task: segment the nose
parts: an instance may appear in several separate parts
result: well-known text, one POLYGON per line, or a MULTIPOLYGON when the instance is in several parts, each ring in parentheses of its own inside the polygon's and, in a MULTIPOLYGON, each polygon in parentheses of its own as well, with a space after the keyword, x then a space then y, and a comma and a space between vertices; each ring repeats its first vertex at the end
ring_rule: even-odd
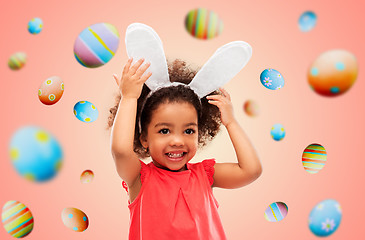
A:
POLYGON ((184 145, 184 141, 183 136, 182 136, 179 134, 175 134, 171 136, 170 145, 173 146, 182 146, 184 145))

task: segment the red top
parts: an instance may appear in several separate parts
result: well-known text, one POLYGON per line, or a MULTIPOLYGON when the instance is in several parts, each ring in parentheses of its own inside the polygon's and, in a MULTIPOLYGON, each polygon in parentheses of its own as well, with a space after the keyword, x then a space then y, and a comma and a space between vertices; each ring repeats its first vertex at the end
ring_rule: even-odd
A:
POLYGON ((141 161, 141 180, 142 186, 140 192, 134 201, 129 205, 130 213, 130 227, 129 240, 141 239, 145 240, 166 239, 179 239, 200 240, 211 239, 218 240, 226 238, 218 213, 218 204, 212 193, 212 189, 215 160, 211 159, 198 163, 193 164, 187 163, 187 170, 179 172, 173 172, 156 167, 152 162, 147 165, 141 161))

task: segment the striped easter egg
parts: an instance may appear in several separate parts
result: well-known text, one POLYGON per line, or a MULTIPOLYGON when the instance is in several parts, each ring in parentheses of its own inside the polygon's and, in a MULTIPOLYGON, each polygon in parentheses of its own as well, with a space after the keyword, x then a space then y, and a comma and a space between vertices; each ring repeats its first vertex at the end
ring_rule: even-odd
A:
POLYGON ((107 63, 114 56, 119 44, 119 34, 116 28, 112 25, 108 23, 98 23, 88 27, 82 31, 76 40, 74 46, 74 54, 77 60, 82 66, 90 68, 95 68, 103 65, 107 63))
POLYGON ((24 204, 17 201, 9 201, 3 206, 2 213, 2 222, 5 229, 11 236, 18 238, 22 238, 26 236, 33 230, 34 220, 31 211, 24 204))
POLYGON ((211 39, 221 34, 223 30, 223 22, 215 12, 208 10, 204 8, 195 9, 190 11, 186 16, 185 21, 185 26, 187 31, 193 36, 199 39, 211 39))
POLYGON ((8 63, 9 68, 13 70, 18 70, 20 69, 26 64, 27 56, 24 52, 18 52, 16 53, 15 53, 9 58, 8 63))
POLYGON ((265 211, 265 219, 268 221, 273 222, 277 222, 283 220, 286 216, 288 212, 288 208, 286 204, 282 202, 275 202, 271 204, 270 204, 265 211))
POLYGON ((307 146, 304 151, 302 155, 302 163, 305 170, 309 173, 313 174, 319 172, 324 166, 326 162, 327 158, 327 154, 325 148, 319 144, 312 144, 308 146, 307 146))

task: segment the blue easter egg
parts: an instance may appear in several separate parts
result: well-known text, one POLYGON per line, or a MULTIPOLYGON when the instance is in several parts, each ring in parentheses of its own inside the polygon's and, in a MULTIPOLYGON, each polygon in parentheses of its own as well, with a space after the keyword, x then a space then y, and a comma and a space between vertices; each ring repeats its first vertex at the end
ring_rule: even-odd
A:
POLYGON ((317 21, 317 17, 316 14, 310 11, 305 11, 300 17, 298 21, 299 27, 301 31, 306 32, 312 30, 315 26, 317 21))
POLYGON ((274 124, 271 130, 271 135, 274 140, 278 141, 282 140, 285 136, 285 130, 283 126, 284 125, 279 124, 275 124, 275 126, 274 124))
POLYGON ((28 22, 28 31, 32 34, 36 34, 40 33, 43 27, 43 21, 39 18, 34 18, 28 22))
POLYGON ((52 179, 57 173, 62 165, 63 155, 61 147, 55 138, 50 134, 41 128, 33 126, 26 126, 16 131, 11 140, 10 145, 10 157, 17 172, 23 177, 31 181, 42 182, 52 179))
POLYGON ((260 75, 260 80, 263 86, 267 88, 272 90, 276 90, 282 88, 284 85, 284 80, 281 74, 277 70, 269 68, 270 69, 265 69, 260 75))
POLYGON ((332 234, 336 231, 340 224, 342 217, 342 210, 340 204, 336 200, 330 199, 322 201, 315 206, 312 210, 309 216, 309 220, 308 221, 311 232, 317 236, 322 237, 326 237, 332 234))
POLYGON ((80 101, 74 105, 74 114, 80 121, 85 122, 91 122, 95 121, 98 117, 98 111, 96 107, 91 103, 87 101, 80 101))

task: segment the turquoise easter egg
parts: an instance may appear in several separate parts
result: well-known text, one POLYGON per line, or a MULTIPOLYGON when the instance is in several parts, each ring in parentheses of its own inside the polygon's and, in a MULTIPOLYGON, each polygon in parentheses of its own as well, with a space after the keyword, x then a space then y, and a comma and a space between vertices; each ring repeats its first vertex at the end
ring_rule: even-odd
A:
POLYGON ((272 90, 276 90, 282 88, 284 85, 284 79, 280 72, 274 69, 268 68, 269 69, 265 69, 260 75, 260 80, 263 86, 267 88, 272 90))
POLYGON ((330 199, 322 201, 315 206, 312 210, 309 216, 308 222, 310 230, 313 234, 319 237, 326 237, 334 233, 338 228, 341 222, 342 216, 342 210, 340 204, 336 200, 330 199))
POLYGON ((91 122, 95 121, 98 117, 98 111, 96 107, 90 102, 86 101, 80 101, 74 105, 74 114, 80 121, 88 123, 91 122))
POLYGON ((285 136, 285 132, 286 133, 284 128, 283 125, 279 124, 274 124, 271 130, 271 135, 274 140, 278 141, 282 140, 285 136))
POLYGON ((28 22, 28 31, 32 34, 36 34, 40 33, 43 27, 43 21, 39 18, 34 18, 28 22))
POLYGON ((307 32, 313 29, 315 26, 317 22, 317 18, 316 14, 310 11, 305 11, 300 17, 298 21, 299 29, 304 32, 307 32))
POLYGON ((119 34, 116 28, 112 25, 108 23, 98 23, 88 27, 81 32, 77 38, 74 45, 74 54, 77 60, 82 66, 90 68, 95 68, 103 65, 110 61, 115 54, 119 44, 119 34))
POLYGON ((30 126, 19 128, 12 137, 10 144, 10 157, 13 165, 18 173, 23 177, 31 181, 42 182, 47 181, 56 176, 62 164, 63 158, 62 150, 60 145, 52 135, 39 127, 30 126))

